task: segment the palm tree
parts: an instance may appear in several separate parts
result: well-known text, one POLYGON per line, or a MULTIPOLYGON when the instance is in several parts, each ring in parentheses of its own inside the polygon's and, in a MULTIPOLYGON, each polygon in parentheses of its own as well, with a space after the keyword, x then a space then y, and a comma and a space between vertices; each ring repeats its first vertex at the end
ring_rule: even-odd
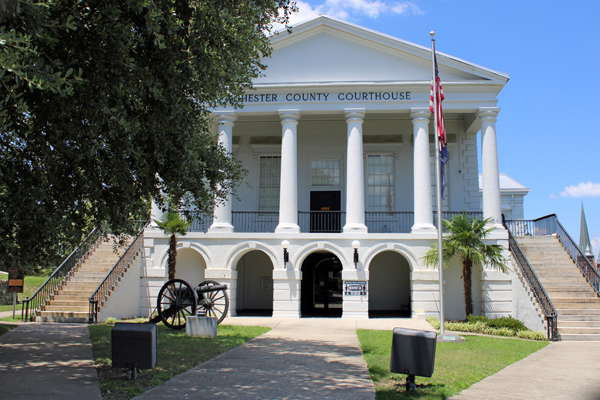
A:
POLYGON ((156 220, 155 221, 159 227, 163 230, 166 235, 170 235, 170 245, 168 253, 168 272, 169 280, 175 279, 176 264, 177 248, 176 250, 177 242, 177 235, 186 236, 188 226, 191 224, 191 221, 185 221, 178 212, 170 211, 168 213, 164 214, 160 221, 156 220))
MULTIPOLYGON (((451 220, 443 220, 444 229, 443 244, 443 259, 445 268, 449 267, 449 262, 456 254, 461 258, 463 269, 462 274, 466 316, 473 315, 472 285, 471 276, 473 264, 487 264, 494 269, 507 273, 510 269, 504 264, 505 260, 502 254, 502 246, 495 244, 486 244, 482 242, 495 228, 485 228, 489 218, 484 220, 464 214, 455 214, 451 220)), ((434 267, 439 265, 438 250, 438 242, 432 244, 430 249, 423 258, 426 265, 434 267)))

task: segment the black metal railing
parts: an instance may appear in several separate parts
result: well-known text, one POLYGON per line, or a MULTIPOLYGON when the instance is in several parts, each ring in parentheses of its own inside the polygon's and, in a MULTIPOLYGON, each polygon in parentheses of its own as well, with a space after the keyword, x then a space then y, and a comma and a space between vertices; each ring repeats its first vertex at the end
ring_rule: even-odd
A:
MULTIPOLYGON (((476 218, 483 219, 483 212, 463 211, 442 211, 442 219, 445 220, 451 220, 455 215, 464 214, 470 217, 476 218)), ((433 211, 433 223, 436 228, 437 228, 437 222, 438 224, 437 215, 437 211, 433 211)))
POLYGON ((505 226, 507 229, 509 236, 509 248, 524 277, 525 277, 537 300, 544 312, 545 317, 547 321, 547 331, 548 339, 552 341, 558 340, 557 319, 557 313, 551 301, 544 288, 528 260, 520 248, 511 231, 510 223, 515 221, 505 221, 505 226))
POLYGON ((346 221, 346 215, 345 211, 298 211, 298 221, 301 232, 320 233, 341 233, 346 221))
POLYGON ((596 293, 600 295, 600 275, 587 258, 559 221, 555 213, 533 220, 512 220, 506 221, 506 227, 511 231, 514 236, 545 236, 555 234, 574 262, 586 278, 596 293))
POLYGON ((195 215, 191 212, 187 212, 179 209, 178 214, 187 221, 192 220, 192 223, 188 227, 187 231, 190 232, 194 231, 195 232, 206 232, 212 223, 213 217, 211 214, 210 216, 201 214, 199 215, 195 215))
POLYGON ((127 270, 133 260, 143 249, 143 237, 144 229, 147 225, 149 221, 143 223, 136 236, 104 279, 89 298, 89 322, 92 323, 97 322, 97 315, 100 307, 114 288, 117 282, 127 270))
POLYGON ((377 212, 376 212, 367 211, 365 214, 365 222, 369 233, 409 233, 414 225, 414 212, 410 211, 377 212))
POLYGON ((55 269, 51 275, 38 289, 32 296, 22 301, 23 305, 22 310, 22 321, 32 320, 34 316, 56 290, 61 286, 63 282, 85 258, 91 250, 93 250, 105 235, 105 231, 101 228, 97 227, 88 235, 70 255, 66 257, 64 261, 55 269))
POLYGON ((600 294, 600 275, 590 262, 583 252, 564 228, 555 215, 554 216, 557 236, 575 263, 599 296, 600 294))
POLYGON ((279 212, 273 211, 232 211, 232 224, 234 227, 235 232, 274 232, 279 222, 279 212))

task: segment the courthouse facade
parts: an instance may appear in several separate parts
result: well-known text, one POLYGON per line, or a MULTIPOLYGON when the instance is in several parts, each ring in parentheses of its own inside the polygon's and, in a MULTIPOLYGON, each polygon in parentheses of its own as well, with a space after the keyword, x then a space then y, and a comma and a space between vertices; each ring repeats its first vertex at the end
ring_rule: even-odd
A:
MULTIPOLYGON (((215 132, 220 143, 248 169, 247 184, 239 187, 236 196, 214 210, 214 215, 195 222, 190 232, 179 240, 177 276, 195 285, 209 279, 228 284, 232 315, 271 315, 279 317, 327 317, 359 318, 397 316, 422 318, 438 314, 438 271, 424 266, 421 258, 437 237, 434 216, 437 211, 433 119, 428 107, 432 70, 430 49, 326 16, 318 16, 272 38, 273 56, 263 61, 268 67, 244 98, 245 107, 214 110, 215 132)), ((507 82, 509 76, 439 52, 437 58, 446 100, 443 104, 450 159, 446 169, 447 195, 441 204, 444 217, 464 211, 489 218, 497 228, 488 241, 507 247, 507 233, 501 225, 502 215, 499 179, 496 122, 500 111, 497 96, 507 82), (481 169, 481 197, 477 164, 481 162, 481 169), (477 133, 481 134, 481 151, 477 145, 477 133)), ((533 308, 516 273, 505 274, 482 267, 473 271, 475 312, 492 316, 515 316, 533 308)), ((145 314, 153 308, 157 292, 166 279, 168 238, 153 225, 145 231, 145 265, 141 280, 140 308, 145 314)), ((454 260, 445 273, 446 318, 464 318, 464 311, 460 261, 454 260)), ((153 218, 160 218, 160 211, 153 208, 153 218)))

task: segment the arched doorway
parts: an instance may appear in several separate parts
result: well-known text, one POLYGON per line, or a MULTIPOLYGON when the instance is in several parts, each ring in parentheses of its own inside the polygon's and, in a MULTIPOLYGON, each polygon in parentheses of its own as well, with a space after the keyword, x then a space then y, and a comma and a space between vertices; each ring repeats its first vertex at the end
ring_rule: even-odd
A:
POLYGON ((273 308, 273 265, 271 260, 268 255, 259 250, 253 250, 243 256, 237 264, 237 281, 236 316, 272 316, 273 308))
POLYGON ((177 252, 175 276, 177 279, 181 279, 189 283, 193 288, 205 280, 205 276, 206 264, 204 258, 195 250, 191 248, 179 248, 177 252))
POLYGON ((342 265, 339 259, 331 253, 327 252, 317 252, 309 255, 302 264, 301 303, 301 317, 342 317, 342 265))
POLYGON ((389 251, 384 251, 374 257, 369 266, 369 318, 411 318, 411 297, 410 274, 410 267, 407 259, 397 252, 389 251))

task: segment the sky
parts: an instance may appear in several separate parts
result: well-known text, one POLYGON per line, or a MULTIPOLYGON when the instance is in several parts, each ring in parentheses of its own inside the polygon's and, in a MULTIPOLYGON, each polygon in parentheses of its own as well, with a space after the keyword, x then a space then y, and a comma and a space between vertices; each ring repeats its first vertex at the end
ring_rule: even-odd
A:
POLYGON ((597 129, 600 112, 600 22, 600 1, 508 0, 499 1, 477 0, 422 0, 404 1, 382 0, 310 0, 297 2, 300 12, 292 17, 292 24, 323 14, 337 18, 423 46, 431 47, 429 31, 435 31, 436 50, 493 70, 509 74, 510 79, 498 96, 500 111, 496 125, 499 157, 499 170, 531 189, 525 199, 525 219, 534 219, 554 213, 575 241, 579 242, 581 207, 583 203, 595 257, 600 253, 600 172, 599 166, 600 134, 597 129))

